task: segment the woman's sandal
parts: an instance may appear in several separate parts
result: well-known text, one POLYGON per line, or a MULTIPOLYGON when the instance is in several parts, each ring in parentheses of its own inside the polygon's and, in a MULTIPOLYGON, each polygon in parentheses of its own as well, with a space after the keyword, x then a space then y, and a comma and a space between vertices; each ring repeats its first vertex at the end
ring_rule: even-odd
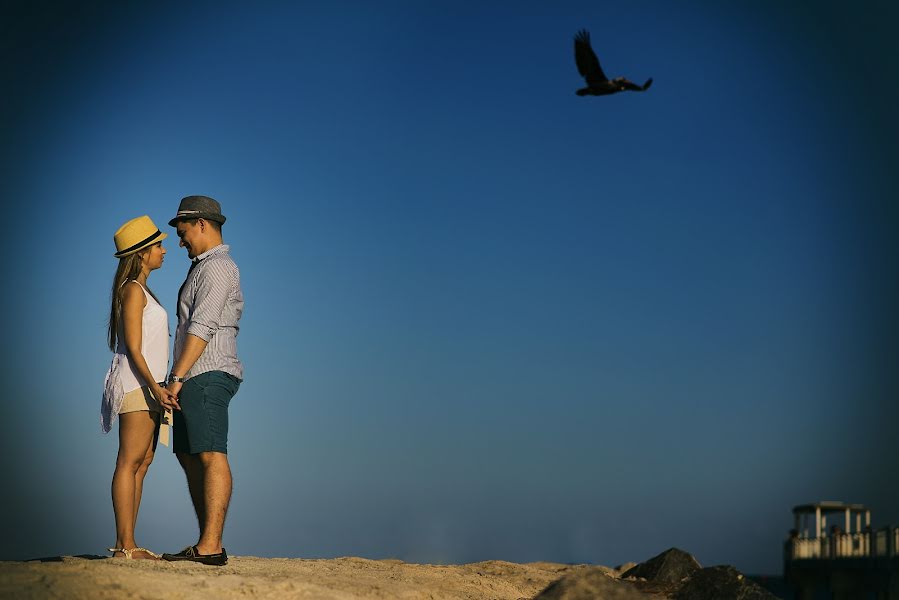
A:
POLYGON ((132 553, 140 551, 145 552, 156 560, 161 559, 161 556, 153 552, 141 547, 137 547, 132 549, 118 548, 108 548, 108 551, 115 553, 120 552, 124 554, 126 559, 132 559, 132 553))

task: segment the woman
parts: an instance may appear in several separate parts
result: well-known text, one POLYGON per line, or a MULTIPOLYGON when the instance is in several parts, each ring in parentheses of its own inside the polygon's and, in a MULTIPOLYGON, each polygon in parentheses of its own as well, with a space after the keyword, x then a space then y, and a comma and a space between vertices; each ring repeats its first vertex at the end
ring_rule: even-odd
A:
POLYGON ((101 422, 104 432, 108 432, 117 416, 120 422, 118 455, 112 482, 112 498, 116 524, 116 541, 114 547, 109 549, 113 556, 138 559, 159 559, 158 555, 136 545, 134 534, 144 478, 153 459, 162 409, 158 400, 174 395, 161 385, 167 371, 169 340, 167 313, 147 286, 147 280, 151 272, 161 267, 166 252, 161 243, 167 235, 159 230, 147 215, 126 222, 114 235, 119 262, 113 283, 108 335, 109 348, 115 353, 106 380, 101 412, 101 422))

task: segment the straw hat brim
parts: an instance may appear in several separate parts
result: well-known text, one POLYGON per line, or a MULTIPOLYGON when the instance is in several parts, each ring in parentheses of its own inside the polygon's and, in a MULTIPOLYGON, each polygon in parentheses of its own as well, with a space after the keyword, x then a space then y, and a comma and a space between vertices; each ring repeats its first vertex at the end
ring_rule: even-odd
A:
POLYGON ((120 258, 126 257, 163 240, 168 237, 168 234, 157 230, 154 234, 132 246, 114 254, 115 257, 120 258))

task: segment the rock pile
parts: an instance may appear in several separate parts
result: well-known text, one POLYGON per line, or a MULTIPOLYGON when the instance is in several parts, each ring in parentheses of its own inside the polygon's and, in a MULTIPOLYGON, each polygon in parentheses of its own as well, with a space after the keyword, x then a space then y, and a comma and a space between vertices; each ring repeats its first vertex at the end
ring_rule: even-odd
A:
POLYGON ((651 597, 643 593, 632 585, 621 581, 609 575, 599 567, 570 574, 552 583, 533 599, 536 600, 649 600, 651 597))
POLYGON ((552 583, 533 599, 536 600, 634 600, 663 597, 673 600, 777 600, 777 597, 743 575, 732 566, 718 566, 703 568, 691 554, 676 548, 671 548, 654 557, 627 569, 616 580, 615 571, 610 572, 599 567, 574 572, 552 583))
POLYGON ((702 568, 693 556, 682 550, 675 548, 671 548, 658 555, 626 571, 620 576, 624 579, 641 579, 662 584, 678 584, 702 568))
POLYGON ((673 597, 677 600, 717 600, 721 599, 738 600, 776 600, 777 597, 743 575, 733 567, 724 565, 706 568, 702 569, 690 577, 677 591, 673 597))

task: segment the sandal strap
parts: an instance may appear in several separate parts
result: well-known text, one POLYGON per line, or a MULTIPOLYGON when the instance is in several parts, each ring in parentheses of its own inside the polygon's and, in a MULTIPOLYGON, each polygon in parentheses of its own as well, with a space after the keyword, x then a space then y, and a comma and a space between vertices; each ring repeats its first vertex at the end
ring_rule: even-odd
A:
POLYGON ((120 548, 108 548, 108 551, 115 553, 116 552, 120 552, 124 554, 127 559, 132 559, 132 553, 140 551, 144 552, 157 559, 161 559, 161 556, 145 548, 141 547, 130 548, 132 549, 120 548))
POLYGON ((159 559, 162 557, 160 555, 153 552, 145 548, 141 547, 138 547, 131 549, 131 552, 141 551, 144 552, 157 559, 159 559))

